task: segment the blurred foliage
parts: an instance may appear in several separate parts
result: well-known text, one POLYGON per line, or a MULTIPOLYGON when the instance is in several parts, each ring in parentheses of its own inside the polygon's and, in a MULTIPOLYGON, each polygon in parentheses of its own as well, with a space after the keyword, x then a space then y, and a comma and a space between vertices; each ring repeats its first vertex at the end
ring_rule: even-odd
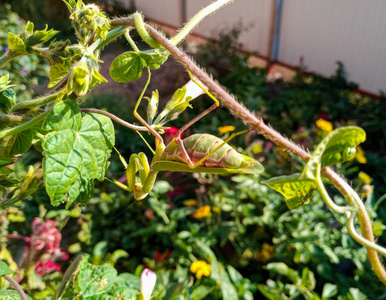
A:
MULTIPOLYGON (((48 76, 49 67, 46 61, 44 61, 36 56, 30 55, 28 56, 24 56, 12 61, 6 66, 0 70, 0 77, 9 73, 9 78, 18 97, 22 101, 31 99, 35 94, 34 90, 42 79, 48 76)), ((1 26, 0 39, 0 55, 8 51, 8 37, 7 33, 10 32, 17 34, 24 31, 26 23, 20 16, 11 11, 10 5, 0 5, 0 22, 1 26)))

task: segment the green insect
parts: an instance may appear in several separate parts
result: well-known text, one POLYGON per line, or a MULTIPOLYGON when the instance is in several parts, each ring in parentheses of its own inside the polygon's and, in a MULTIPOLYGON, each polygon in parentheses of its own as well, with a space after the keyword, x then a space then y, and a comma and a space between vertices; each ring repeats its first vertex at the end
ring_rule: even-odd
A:
POLYGON ((160 134, 152 127, 138 114, 137 110, 142 98, 143 93, 139 98, 134 109, 134 116, 155 136, 156 142, 156 149, 150 165, 144 153, 131 154, 128 165, 122 156, 120 156, 122 162, 126 170, 126 174, 128 186, 114 180, 115 184, 130 192, 134 192, 134 199, 139 200, 144 199, 152 189, 159 171, 189 172, 223 174, 239 173, 250 174, 258 174, 263 172, 264 168, 260 163, 252 158, 242 154, 233 149, 227 142, 237 135, 247 132, 248 130, 231 135, 226 141, 209 134, 195 134, 184 139, 181 139, 181 134, 194 123, 219 106, 218 100, 212 95, 197 81, 189 74, 194 82, 209 96, 213 99, 215 103, 190 121, 178 130, 169 144, 165 144, 160 134))

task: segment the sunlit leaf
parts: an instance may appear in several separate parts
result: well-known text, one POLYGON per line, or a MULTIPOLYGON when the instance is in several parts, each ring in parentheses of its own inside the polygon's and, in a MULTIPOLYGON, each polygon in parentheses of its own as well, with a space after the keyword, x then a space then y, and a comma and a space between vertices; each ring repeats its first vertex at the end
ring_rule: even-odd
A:
POLYGON ((150 49, 152 50, 143 51, 140 53, 140 57, 144 60, 144 65, 149 67, 154 70, 160 68, 161 65, 168 59, 169 53, 167 50, 161 49, 150 49))
POLYGON ((117 82, 127 83, 138 79, 141 77, 144 64, 139 53, 133 52, 125 52, 115 58, 111 66, 110 71, 110 77, 117 82))
POLYGON ((70 68, 70 66, 66 61, 62 63, 56 63, 52 65, 50 69, 49 76, 50 81, 47 87, 50 88, 54 87, 56 85, 68 74, 69 74, 70 68))
POLYGON ((11 50, 24 53, 25 51, 26 53, 26 46, 21 38, 17 35, 10 32, 8 32, 8 40, 9 50, 11 50))
POLYGON ((13 273, 13 272, 8 265, 8 264, 3 261, 0 261, 0 276, 7 275, 9 275, 13 273))
POLYGON ((262 183, 270 187, 280 193, 286 198, 286 202, 289 209, 292 209, 301 205, 307 202, 311 197, 315 187, 314 181, 309 179, 299 179, 300 174, 294 174, 289 176, 281 176, 273 178, 263 182, 262 183))
POLYGON ((86 204, 93 193, 93 179, 103 180, 107 164, 107 160, 111 153, 111 149, 114 144, 114 131, 112 123, 110 119, 104 116, 97 114, 85 114, 82 119, 78 105, 73 100, 66 100, 56 105, 44 123, 43 128, 51 132, 46 135, 43 144, 45 158, 43 162, 44 178, 47 192, 51 199, 52 205, 57 206, 67 200, 67 208, 74 203, 86 204))

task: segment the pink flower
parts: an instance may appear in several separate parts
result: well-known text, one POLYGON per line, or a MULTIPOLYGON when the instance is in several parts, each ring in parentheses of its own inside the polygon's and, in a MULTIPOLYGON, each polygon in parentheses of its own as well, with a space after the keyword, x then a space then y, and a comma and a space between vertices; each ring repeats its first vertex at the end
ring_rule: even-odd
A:
POLYGON ((155 273, 149 269, 145 268, 141 275, 141 292, 145 300, 149 300, 150 298, 156 282, 157 277, 155 273))
POLYGON ((60 271, 61 269, 61 265, 53 262, 52 260, 49 260, 43 264, 42 260, 38 260, 35 265, 35 269, 38 275, 41 277, 45 274, 48 274, 56 271, 60 271))

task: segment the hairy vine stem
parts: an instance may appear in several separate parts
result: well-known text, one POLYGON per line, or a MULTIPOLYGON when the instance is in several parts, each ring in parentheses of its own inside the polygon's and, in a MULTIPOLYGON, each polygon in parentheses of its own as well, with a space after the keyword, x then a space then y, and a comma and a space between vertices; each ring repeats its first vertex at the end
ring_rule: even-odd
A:
POLYGON ((27 101, 21 102, 16 104, 10 109, 9 113, 10 113, 25 109, 29 109, 35 107, 39 107, 41 106, 49 103, 55 101, 59 93, 57 91, 56 93, 45 95, 36 99, 34 99, 27 101))
POLYGON ((102 110, 90 108, 83 108, 82 107, 81 112, 87 112, 101 114, 106 116, 120 124, 131 129, 139 131, 148 131, 148 129, 146 127, 142 126, 138 126, 127 122, 108 112, 102 110))
MULTIPOLYGON (((310 159, 310 154, 302 148, 289 140, 276 131, 271 127, 265 124, 263 120, 252 113, 227 92, 204 71, 197 66, 186 54, 173 44, 163 35, 156 30, 151 26, 146 24, 145 26, 150 35, 166 49, 178 61, 188 70, 207 86, 209 91, 213 93, 229 110, 232 114, 241 119, 260 134, 306 162, 310 159)), ((321 172, 323 176, 330 180, 333 184, 342 194, 346 198, 351 197, 355 197, 355 202, 358 206, 358 211, 356 215, 358 217, 363 237, 370 242, 374 244, 374 236, 370 219, 363 203, 350 185, 330 168, 324 167, 321 172)), ((366 246, 369 260, 374 271, 382 283, 386 285, 386 271, 382 264, 376 251, 366 246)), ((127 18, 121 18, 110 21, 112 26, 135 26, 134 20, 127 18)))
POLYGON ((19 294, 22 300, 28 300, 28 299, 25 293, 17 281, 10 276, 8 275, 3 275, 2 277, 11 283, 12 285, 19 294))

